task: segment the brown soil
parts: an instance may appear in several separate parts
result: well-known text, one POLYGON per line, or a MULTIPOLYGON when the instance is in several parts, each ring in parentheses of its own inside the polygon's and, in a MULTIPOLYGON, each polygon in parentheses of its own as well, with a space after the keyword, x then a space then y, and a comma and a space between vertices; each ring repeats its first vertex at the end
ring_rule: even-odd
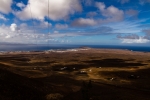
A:
POLYGON ((54 94, 59 94, 63 96, 60 100, 150 100, 150 78, 149 80, 150 74, 150 53, 138 52, 134 52, 126 50, 104 49, 89 49, 85 50, 62 52, 23 52, 19 53, 15 52, 0 54, 0 100, 58 100, 60 99, 49 99, 47 95, 54 94))

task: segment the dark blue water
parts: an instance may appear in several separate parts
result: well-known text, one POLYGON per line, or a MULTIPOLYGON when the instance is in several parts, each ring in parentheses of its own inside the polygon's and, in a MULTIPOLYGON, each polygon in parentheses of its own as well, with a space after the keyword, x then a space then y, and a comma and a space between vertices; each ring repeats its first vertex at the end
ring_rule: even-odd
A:
POLYGON ((93 48, 99 48, 112 49, 121 49, 128 50, 137 51, 146 52, 150 52, 150 47, 142 46, 118 46, 114 45, 116 46, 106 45, 100 45, 102 46, 98 45, 100 46, 96 45, 90 46, 93 48))
POLYGON ((112 45, 48 45, 50 46, 44 45, 0 45, 0 51, 38 51, 51 50, 55 50, 59 49, 62 50, 69 49, 73 49, 83 47, 97 48, 108 49, 122 49, 136 51, 146 52, 150 52, 150 47, 138 46, 124 46, 114 45, 116 46, 112 45))

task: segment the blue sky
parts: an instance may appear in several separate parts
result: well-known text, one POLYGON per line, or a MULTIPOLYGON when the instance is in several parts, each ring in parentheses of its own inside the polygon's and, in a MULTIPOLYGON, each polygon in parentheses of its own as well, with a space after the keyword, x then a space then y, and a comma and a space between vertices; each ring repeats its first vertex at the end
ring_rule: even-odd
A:
POLYGON ((43 44, 85 44, 108 45, 144 45, 149 46, 150 40, 150 0, 0 0, 0 42, 3 43, 7 42, 10 43, 17 43, 36 44, 34 43, 43 44))

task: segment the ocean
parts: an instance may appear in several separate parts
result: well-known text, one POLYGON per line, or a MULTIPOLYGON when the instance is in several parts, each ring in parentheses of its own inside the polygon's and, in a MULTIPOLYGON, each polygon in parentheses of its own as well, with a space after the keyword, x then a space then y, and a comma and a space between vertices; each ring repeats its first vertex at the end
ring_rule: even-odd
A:
POLYGON ((59 50, 72 49, 84 47, 96 48, 105 49, 119 49, 130 50, 135 51, 146 52, 150 52, 150 47, 142 46, 128 46, 112 45, 22 45, 18 44, 16 45, 8 44, 10 45, 6 44, 8 45, 0 45, 0 51, 5 51, 3 52, 8 51, 38 51, 53 50, 59 50))

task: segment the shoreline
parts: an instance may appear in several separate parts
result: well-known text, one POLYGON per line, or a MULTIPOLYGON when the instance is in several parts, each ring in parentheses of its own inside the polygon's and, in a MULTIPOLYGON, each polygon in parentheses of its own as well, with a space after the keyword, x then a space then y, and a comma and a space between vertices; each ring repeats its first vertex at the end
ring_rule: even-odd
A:
POLYGON ((115 46, 109 45, 55 45, 57 46, 52 45, 50 46, 15 46, 11 47, 11 46, 0 48, 0 53, 7 52, 5 53, 10 52, 37 52, 52 51, 64 51, 76 49, 89 49, 87 48, 96 49, 110 49, 115 50, 113 49, 126 50, 136 52, 150 52, 150 47, 142 46, 127 46, 113 45, 115 46))
POLYGON ((108 49, 102 48, 91 48, 87 47, 85 48, 81 48, 67 49, 54 49, 37 51, 0 51, 0 55, 13 54, 43 54, 58 53, 73 53, 77 52, 84 53, 109 53, 113 54, 111 53, 118 54, 127 54, 144 55, 142 54, 146 55, 150 55, 150 52, 139 51, 135 51, 126 49, 110 49, 106 48, 108 49))

